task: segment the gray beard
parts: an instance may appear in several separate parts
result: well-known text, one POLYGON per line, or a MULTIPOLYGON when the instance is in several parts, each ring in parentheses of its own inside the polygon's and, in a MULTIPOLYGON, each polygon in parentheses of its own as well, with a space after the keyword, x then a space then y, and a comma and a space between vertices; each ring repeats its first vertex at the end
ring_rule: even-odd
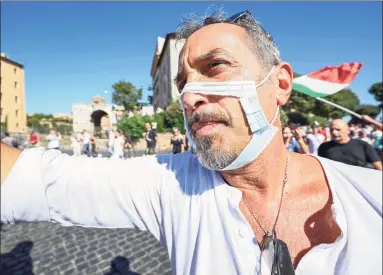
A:
POLYGON ((201 165, 208 169, 215 170, 222 170, 233 162, 239 155, 231 148, 225 148, 211 149, 214 139, 214 135, 208 136, 200 137, 195 141, 196 145, 196 154, 201 165))

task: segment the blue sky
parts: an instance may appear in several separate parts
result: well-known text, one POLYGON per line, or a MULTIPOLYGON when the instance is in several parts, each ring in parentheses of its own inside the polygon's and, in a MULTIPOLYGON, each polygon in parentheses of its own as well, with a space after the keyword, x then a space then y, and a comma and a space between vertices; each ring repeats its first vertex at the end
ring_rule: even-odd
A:
MULTIPOLYGON (((190 12, 203 13, 214 2, 2 2, 1 32, 2 40, 1 51, 6 53, 10 58, 25 65, 26 97, 27 113, 70 113, 72 103, 88 103, 95 94, 104 95, 103 90, 110 90, 106 101, 111 102, 111 85, 120 80, 129 81, 145 90, 151 83, 150 70, 158 35, 164 37, 169 32, 173 32, 179 24, 182 15, 190 12)), ((311 72, 326 66, 356 61, 363 63, 363 68, 350 87, 357 93, 362 103, 375 104, 375 100, 367 91, 371 84, 382 80, 382 2, 375 2, 222 2, 220 4, 229 15, 250 8, 254 15, 273 36, 280 49, 282 58, 292 64, 294 71, 303 74, 311 72)))

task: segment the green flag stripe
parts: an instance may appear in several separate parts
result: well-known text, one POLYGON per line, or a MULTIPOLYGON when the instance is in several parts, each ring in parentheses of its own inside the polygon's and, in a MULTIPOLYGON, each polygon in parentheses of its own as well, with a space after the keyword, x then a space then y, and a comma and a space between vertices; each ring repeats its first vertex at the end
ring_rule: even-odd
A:
POLYGON ((319 93, 312 90, 306 86, 300 84, 294 83, 293 84, 293 91, 299 92, 307 95, 313 97, 324 97, 329 95, 327 94, 319 93))

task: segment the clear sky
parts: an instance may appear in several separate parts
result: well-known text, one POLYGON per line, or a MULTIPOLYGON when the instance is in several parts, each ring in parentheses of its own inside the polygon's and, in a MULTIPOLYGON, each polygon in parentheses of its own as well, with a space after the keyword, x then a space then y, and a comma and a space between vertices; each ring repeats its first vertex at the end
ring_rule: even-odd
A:
MULTIPOLYGON (((1 51, 6 53, 10 58, 25 65, 26 97, 27 113, 70 113, 72 103, 89 103, 93 95, 105 95, 103 90, 110 90, 105 99, 111 102, 111 85, 120 80, 129 81, 145 90, 151 83, 150 70, 158 35, 164 37, 167 33, 175 31, 180 22, 181 16, 190 12, 203 13, 213 2, 2 2, 1 33, 1 51)), ((221 6, 230 15, 246 9, 251 9, 254 15, 273 36, 280 49, 282 58, 291 63, 295 72, 303 74, 309 73, 325 66, 357 61, 363 63, 363 68, 350 87, 357 93, 362 103, 375 104, 375 100, 367 91, 371 84, 382 80, 382 2, 256 2, 221 2, 221 6)))

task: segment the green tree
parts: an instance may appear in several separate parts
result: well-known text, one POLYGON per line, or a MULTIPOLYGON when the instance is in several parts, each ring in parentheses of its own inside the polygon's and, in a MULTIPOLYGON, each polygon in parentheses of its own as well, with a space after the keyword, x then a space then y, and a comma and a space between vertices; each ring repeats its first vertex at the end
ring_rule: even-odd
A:
POLYGON ((369 104, 361 104, 356 108, 356 112, 360 114, 363 114, 368 115, 373 118, 375 119, 378 115, 380 110, 378 106, 369 104))
MULTIPOLYGON (((356 111, 356 109, 359 105, 360 102, 358 97, 352 90, 348 89, 344 89, 332 95, 326 97, 326 100, 330 101, 351 110, 352 111, 356 111)), ((316 100, 314 106, 312 113, 319 116, 324 117, 336 119, 334 118, 341 118, 349 114, 337 108, 325 103, 316 100)))
POLYGON ((382 82, 378 82, 374 84, 369 88, 368 92, 375 97, 375 101, 376 99, 379 103, 379 108, 383 108, 383 86, 382 82))
POLYGON ((178 100, 176 100, 169 105, 166 110, 164 120, 165 127, 166 127, 170 132, 173 127, 177 127, 183 134, 185 131, 184 122, 183 111, 178 100))
POLYGON ((113 88, 113 92, 112 97, 113 103, 124 106, 125 110, 128 111, 134 111, 139 104, 138 102, 142 97, 143 92, 142 88, 136 88, 132 83, 121 80, 113 85, 112 88, 113 88))

